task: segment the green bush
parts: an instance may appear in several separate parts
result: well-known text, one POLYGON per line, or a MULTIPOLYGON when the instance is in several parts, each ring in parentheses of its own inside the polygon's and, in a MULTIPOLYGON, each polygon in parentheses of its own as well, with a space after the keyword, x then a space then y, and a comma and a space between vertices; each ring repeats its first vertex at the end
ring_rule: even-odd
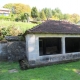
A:
POLYGON ((1 34, 0 39, 0 41, 4 39, 4 38, 1 34))
POLYGON ((22 32, 19 27, 14 27, 16 26, 12 25, 6 28, 4 27, 0 28, 0 34, 1 32, 0 41, 3 40, 5 36, 9 35, 13 36, 17 36, 21 34, 22 34, 22 32))
POLYGON ((38 17, 37 16, 36 21, 41 21, 41 19, 42 18, 38 17))

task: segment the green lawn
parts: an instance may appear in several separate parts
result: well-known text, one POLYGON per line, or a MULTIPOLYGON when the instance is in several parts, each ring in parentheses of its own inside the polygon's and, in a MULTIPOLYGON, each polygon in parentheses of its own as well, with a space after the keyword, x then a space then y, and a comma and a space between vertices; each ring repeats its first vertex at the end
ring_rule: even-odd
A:
POLYGON ((24 32, 28 29, 33 28, 31 27, 38 25, 36 24, 24 22, 21 22, 9 21, 0 20, 0 26, 2 26, 6 28, 7 27, 13 26, 16 27, 21 27, 19 28, 23 31, 21 32, 24 32))
POLYGON ((20 70, 19 65, 18 63, 14 63, 4 62, 0 62, 0 80, 80 80, 80 61, 76 61, 78 62, 73 62, 64 64, 60 64, 56 65, 48 66, 37 68, 26 70, 20 70), (8 71, 13 69, 15 69, 19 72, 15 72, 11 73, 8 71))

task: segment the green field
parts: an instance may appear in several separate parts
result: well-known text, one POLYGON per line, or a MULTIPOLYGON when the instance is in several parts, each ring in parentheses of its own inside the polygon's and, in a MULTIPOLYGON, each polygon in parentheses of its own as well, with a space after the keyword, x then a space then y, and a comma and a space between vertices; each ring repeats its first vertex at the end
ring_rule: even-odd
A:
POLYGON ((48 66, 37 68, 25 70, 20 70, 19 65, 18 63, 14 63, 4 62, 0 62, 0 80, 80 80, 80 61, 76 61, 78 62, 73 62, 64 64, 60 64, 56 65, 48 66), (15 70, 14 69, 18 72, 10 72, 11 70, 15 70))
POLYGON ((37 25, 38 24, 29 23, 25 22, 21 22, 9 21, 0 20, 0 27, 6 27, 4 28, 9 27, 13 27, 11 26, 15 27, 19 27, 23 33, 27 30, 37 25))

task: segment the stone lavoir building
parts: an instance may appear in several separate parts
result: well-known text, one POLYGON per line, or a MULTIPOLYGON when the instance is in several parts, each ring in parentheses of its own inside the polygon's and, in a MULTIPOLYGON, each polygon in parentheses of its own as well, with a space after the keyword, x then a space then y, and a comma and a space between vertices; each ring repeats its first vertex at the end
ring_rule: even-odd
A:
POLYGON ((66 21, 59 21, 50 20, 43 22, 44 23, 38 25, 33 28, 28 30, 29 31, 26 31, 24 35, 25 35, 26 41, 26 54, 28 61, 31 67, 32 66, 41 65, 58 62, 67 61, 73 60, 80 59, 80 26, 78 25, 76 25, 66 21))

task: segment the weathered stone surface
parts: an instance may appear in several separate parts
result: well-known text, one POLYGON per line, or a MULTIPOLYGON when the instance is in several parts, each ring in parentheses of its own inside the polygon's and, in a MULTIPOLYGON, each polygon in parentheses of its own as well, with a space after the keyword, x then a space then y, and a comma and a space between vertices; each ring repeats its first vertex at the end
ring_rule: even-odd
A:
POLYGON ((0 43, 0 60, 4 60, 13 61, 17 61, 21 59, 25 58, 26 54, 26 48, 25 50, 26 46, 25 48, 25 42, 21 41, 10 41, 12 42, 0 43))
POLYGON ((21 37, 22 36, 6 36, 5 39, 9 41, 20 41, 21 37))
POLYGON ((41 58, 37 60, 33 61, 32 60, 28 62, 31 64, 29 65, 33 67, 34 66, 40 66, 52 64, 56 63, 67 62, 65 61, 69 62, 68 61, 80 60, 80 52, 78 53, 71 53, 67 54, 67 52, 64 56, 63 54, 57 55, 47 56, 49 55, 45 56, 41 56, 41 58))
POLYGON ((8 56, 8 60, 12 60, 13 61, 19 60, 25 58, 26 52, 25 46, 25 42, 19 41, 15 41, 13 42, 8 42, 7 48, 8 56))
POLYGON ((7 41, 6 43, 2 43, 1 41, 0 46, 0 61, 3 60, 7 60, 7 41))

